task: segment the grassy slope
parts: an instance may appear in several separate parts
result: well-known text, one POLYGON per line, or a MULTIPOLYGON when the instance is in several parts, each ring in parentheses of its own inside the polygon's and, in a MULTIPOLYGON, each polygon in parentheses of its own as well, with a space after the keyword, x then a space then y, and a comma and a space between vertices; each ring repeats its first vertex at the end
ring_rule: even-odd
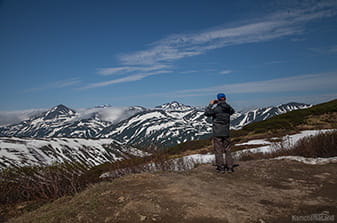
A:
POLYGON ((264 121, 252 123, 244 127, 235 134, 246 133, 261 133, 276 132, 284 130, 295 130, 295 131, 304 129, 312 127, 313 128, 318 128, 322 127, 333 128, 334 121, 336 118, 337 106, 337 99, 329 102, 316 105, 310 108, 306 109, 297 110, 273 117, 264 121), (317 122, 313 122, 314 119, 317 122))

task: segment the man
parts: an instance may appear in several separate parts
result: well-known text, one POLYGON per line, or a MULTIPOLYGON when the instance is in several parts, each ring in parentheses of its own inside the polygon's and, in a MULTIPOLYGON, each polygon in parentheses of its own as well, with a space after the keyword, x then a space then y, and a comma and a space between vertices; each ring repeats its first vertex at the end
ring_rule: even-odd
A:
POLYGON ((218 100, 212 100, 208 106, 205 111, 205 116, 212 117, 213 125, 213 141, 214 145, 216 166, 217 166, 216 170, 224 173, 226 170, 231 173, 234 172, 233 165, 233 159, 230 150, 229 129, 230 121, 230 117, 235 111, 230 105, 226 103, 226 97, 224 93, 220 93, 216 96, 218 100), (224 150, 226 157, 226 165, 225 165, 223 156, 224 150))

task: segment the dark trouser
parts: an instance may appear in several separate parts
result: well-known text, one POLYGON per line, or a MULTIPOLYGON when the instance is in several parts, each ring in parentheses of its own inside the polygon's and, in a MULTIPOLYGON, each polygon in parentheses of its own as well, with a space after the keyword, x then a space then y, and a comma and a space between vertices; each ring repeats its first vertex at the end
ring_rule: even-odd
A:
POLYGON ((233 158, 231 154, 230 147, 230 141, 229 137, 214 137, 213 139, 215 154, 215 161, 217 166, 220 167, 224 166, 224 161, 223 154, 225 151, 226 164, 228 168, 232 168, 233 166, 233 158))

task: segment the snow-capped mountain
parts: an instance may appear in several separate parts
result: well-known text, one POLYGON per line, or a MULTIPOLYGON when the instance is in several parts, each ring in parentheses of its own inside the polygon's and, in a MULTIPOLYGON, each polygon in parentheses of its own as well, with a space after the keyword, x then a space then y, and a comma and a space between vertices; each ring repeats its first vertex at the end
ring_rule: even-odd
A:
MULTIPOLYGON (((110 126, 102 131, 98 136, 101 138, 113 138, 127 144, 145 146, 151 144, 156 144, 165 147, 197 139, 206 138, 210 136, 212 129, 211 119, 206 117, 204 114, 204 109, 198 109, 194 107, 184 105, 174 101, 174 102, 165 104, 154 109, 139 113, 115 125, 110 126)), ((310 105, 295 103, 291 103, 272 107, 256 109, 243 113, 237 112, 231 116, 231 129, 239 129, 243 126, 256 121, 261 121, 276 115, 282 114, 294 110, 306 108, 310 107, 310 105)))
POLYGON ((0 136, 33 137, 31 138, 52 137, 70 137, 91 138, 95 138, 100 131, 109 126, 115 123, 117 123, 135 114, 146 110, 145 108, 138 106, 123 108, 117 108, 108 106, 85 109, 80 109, 78 112, 61 104, 37 115, 32 116, 28 119, 16 124, 0 127, 0 136))
POLYGON ((231 118, 231 127, 234 129, 239 129, 248 124, 253 122, 262 121, 274 116, 286 113, 290 111, 301 109, 303 109, 311 107, 311 105, 293 102, 285 104, 283 104, 273 107, 259 108, 248 111, 249 112, 235 113, 231 118))
MULTIPOLYGON (((56 106, 40 115, 24 121, 18 124, 0 128, 0 136, 8 136, 38 138, 49 137, 65 137, 88 138, 111 138, 119 141, 125 144, 146 146, 150 144, 160 145, 164 147, 181 143, 187 141, 208 137, 211 133, 211 120, 204 115, 204 109, 197 108, 174 101, 174 102, 164 104, 153 109, 148 109, 141 107, 131 107, 120 110, 113 109, 109 106, 103 106, 85 110, 87 113, 82 111, 77 112, 62 105, 56 106), (119 122, 107 121, 107 119, 116 120, 116 117, 126 117, 119 122), (124 116, 120 116, 122 112, 124 116)), ((289 103, 273 107, 261 108, 242 113, 237 112, 231 116, 231 128, 238 129, 252 122, 264 120, 273 116, 285 113, 294 110, 307 108, 311 105, 296 103, 289 103)))
POLYGON ((166 107, 163 109, 157 109, 145 112, 139 113, 115 125, 113 125, 103 130, 99 135, 99 137, 106 138, 113 138, 125 143, 133 145, 140 145, 145 146, 151 144, 166 146, 178 144, 182 142, 198 139, 208 136, 211 130, 211 125, 202 111, 191 108, 189 110, 185 109, 171 110, 166 107))
POLYGON ((112 139, 81 139, 77 138, 73 139, 67 138, 32 139, 28 139, 12 137, 0 137, 0 169, 11 166, 36 165, 45 165, 52 164, 56 162, 63 162, 67 161, 72 162, 83 162, 92 166, 108 162, 113 162, 119 160, 128 158, 131 156, 136 156, 141 157, 149 154, 132 147, 123 145, 112 139))
POLYGON ((40 115, 33 117, 28 120, 23 121, 17 124, 12 125, 0 128, 0 136, 7 136, 28 137, 49 137, 55 135, 58 131, 71 124, 76 120, 77 116, 76 112, 74 110, 70 109, 63 105, 58 105, 45 112, 40 115))
POLYGON ((157 109, 159 109, 167 111, 187 111, 193 109, 195 109, 196 108, 188 105, 186 105, 182 104, 176 101, 174 101, 170 103, 166 103, 162 105, 154 107, 157 109))

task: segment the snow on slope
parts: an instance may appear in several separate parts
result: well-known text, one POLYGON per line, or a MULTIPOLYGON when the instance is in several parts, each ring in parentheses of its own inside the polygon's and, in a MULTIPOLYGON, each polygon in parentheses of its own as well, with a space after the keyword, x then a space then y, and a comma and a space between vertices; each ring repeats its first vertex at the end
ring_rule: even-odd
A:
POLYGON ((337 163, 337 157, 321 158, 320 157, 316 158, 310 158, 299 156, 282 156, 274 158, 271 160, 284 160, 284 159, 288 160, 292 160, 300 162, 311 165, 320 165, 332 163, 337 163))
POLYGON ((10 137, 0 137, 0 167, 30 165, 48 165, 56 162, 75 161, 81 161, 91 165, 95 165, 127 158, 131 156, 136 156, 141 157, 149 154, 132 147, 122 145, 116 141, 111 139, 97 139, 65 138, 33 139, 29 139, 10 137))
MULTIPOLYGON (((330 132, 335 130, 331 129, 323 129, 321 130, 309 130, 301 131, 300 133, 291 135, 287 135, 279 139, 277 138, 272 138, 273 140, 278 139, 282 143, 282 147, 285 148, 290 148, 296 144, 298 140, 302 139, 302 138, 310 136, 314 136, 320 133, 330 132)), ((277 149, 279 149, 279 143, 275 143, 271 142, 266 139, 263 139, 259 140, 252 140, 245 143, 235 144, 238 145, 249 145, 266 144, 266 145, 254 148, 238 151, 238 154, 244 152, 248 152, 259 153, 257 152, 267 153, 277 149)))
MULTIPOLYGON (((269 144, 265 146, 260 146, 255 148, 240 150, 242 151, 233 152, 232 155, 237 159, 246 152, 257 153, 268 153, 274 151, 279 147, 275 147, 272 142, 271 142, 266 139, 260 139, 258 140, 252 140, 245 143, 235 144, 238 145, 248 145, 269 144)), ((298 134, 288 135, 281 138, 282 142, 286 142, 283 144, 290 147, 296 144, 297 141, 305 137, 317 135, 320 133, 335 131, 334 129, 324 129, 322 130, 312 130, 302 131, 298 134)), ((288 156, 284 157, 279 157, 274 159, 287 159, 294 160, 305 163, 310 164, 320 164, 328 162, 337 162, 337 157, 327 158, 307 158, 292 156, 288 156)), ((214 154, 195 154, 189 155, 183 158, 186 162, 195 163, 210 163, 214 162, 214 154)))
POLYGON ((187 141, 193 140, 204 136, 208 136, 211 131, 211 125, 207 120, 203 111, 199 111, 192 109, 184 109, 172 111, 169 107, 169 110, 164 109, 160 109, 139 113, 121 122, 117 125, 108 127, 99 134, 99 137, 109 138, 113 138, 125 143, 130 144, 144 145, 145 146, 152 143, 168 146, 187 141))
MULTIPOLYGON (((165 168, 165 170, 174 171, 184 171, 192 169, 200 164, 204 164, 215 163, 215 154, 193 154, 174 159, 168 160, 165 165, 156 165, 156 163, 149 163, 145 165, 141 170, 150 172, 161 171, 165 168)), ((274 151, 275 148, 273 147, 271 142, 265 139, 259 139, 257 140, 252 140, 248 142, 244 143, 236 144, 237 145, 249 145, 270 144, 267 146, 259 147, 251 149, 246 149, 241 151, 233 152, 232 154, 235 159, 239 159, 242 154, 246 152, 258 153, 262 152, 266 153, 274 151)), ((292 160, 312 165, 320 165, 332 163, 337 163, 337 157, 321 158, 309 158, 298 156, 279 156, 270 160, 281 160, 283 159, 292 160)), ((316 135, 323 132, 336 131, 329 129, 327 130, 319 130, 303 131, 298 134, 295 134, 282 137, 282 140, 285 141, 290 140, 290 143, 287 143, 288 147, 294 145, 296 142, 304 137, 316 135)), ((104 173, 99 178, 115 178, 129 173, 133 173, 132 169, 128 168, 118 170, 104 173)))
POLYGON ((292 103, 282 104, 275 107, 270 107, 254 109, 244 113, 238 113, 234 114, 231 118, 231 127, 234 129, 239 129, 248 124, 253 122, 262 121, 272 117, 278 115, 286 113, 290 111, 301 109, 309 108, 312 106, 311 105, 299 103, 291 102, 292 103))

